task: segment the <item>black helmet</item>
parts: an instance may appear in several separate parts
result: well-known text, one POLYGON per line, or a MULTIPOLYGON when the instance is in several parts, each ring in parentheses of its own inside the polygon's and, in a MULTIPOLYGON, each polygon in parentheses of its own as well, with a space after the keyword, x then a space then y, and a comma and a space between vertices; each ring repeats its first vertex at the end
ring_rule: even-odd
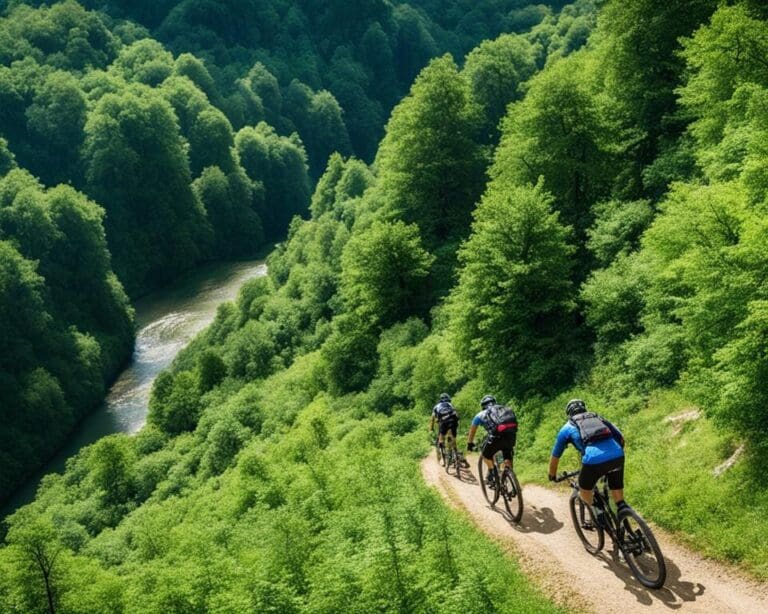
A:
POLYGON ((571 399, 567 404, 565 410, 568 417, 571 417, 578 414, 583 413, 587 411, 586 405, 583 400, 579 399, 571 399))
POLYGON ((446 392, 440 394, 439 399, 440 402, 451 402, 451 398, 446 392))
POLYGON ((496 404, 496 398, 491 395, 485 395, 480 402, 481 407, 484 409, 489 405, 492 404, 496 404))

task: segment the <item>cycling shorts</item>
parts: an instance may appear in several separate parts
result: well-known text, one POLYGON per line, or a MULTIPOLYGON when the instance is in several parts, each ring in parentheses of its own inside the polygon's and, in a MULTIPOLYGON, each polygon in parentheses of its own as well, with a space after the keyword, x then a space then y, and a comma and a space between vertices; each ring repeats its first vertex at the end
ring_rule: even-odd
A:
POLYGON ((514 447, 516 443, 516 431, 511 432, 504 432, 495 436, 491 436, 482 451, 482 456, 487 459, 492 459, 497 452, 501 450, 504 460, 512 460, 514 451, 514 447))
POLYGON ((454 416, 443 421, 439 423, 439 431, 440 435, 444 436, 448 433, 449 429, 454 439, 456 438, 458 425, 459 421, 458 417, 454 416))
POLYGON ((598 464, 583 464, 579 476, 579 488, 586 490, 592 490, 598 481, 604 474, 607 478, 608 485, 610 490, 619 490, 624 488, 624 456, 598 464))

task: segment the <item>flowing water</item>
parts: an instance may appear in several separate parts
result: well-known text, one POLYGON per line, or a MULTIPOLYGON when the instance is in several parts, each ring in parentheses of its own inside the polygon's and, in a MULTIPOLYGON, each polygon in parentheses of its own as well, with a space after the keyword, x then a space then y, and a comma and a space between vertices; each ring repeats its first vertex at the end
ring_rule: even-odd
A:
POLYGON ((103 404, 79 424, 55 456, 23 486, 18 490, 0 510, 0 519, 32 500, 42 477, 49 473, 63 471, 67 459, 75 455, 80 449, 104 436, 115 433, 135 433, 145 424, 152 382, 162 370, 168 367, 180 350, 188 344, 193 337, 211 323, 220 304, 235 299, 241 285, 248 279, 266 274, 266 265, 261 261, 245 261, 208 265, 181 279, 170 288, 158 291, 135 302, 137 333, 132 361, 120 375, 111 388, 103 404))

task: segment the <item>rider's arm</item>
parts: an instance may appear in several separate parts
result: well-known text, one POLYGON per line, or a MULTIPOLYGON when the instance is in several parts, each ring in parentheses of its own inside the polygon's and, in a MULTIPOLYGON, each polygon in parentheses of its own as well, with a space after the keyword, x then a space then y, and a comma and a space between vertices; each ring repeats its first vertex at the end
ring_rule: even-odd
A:
POLYGON ((552 450, 551 455, 548 475, 551 481, 556 475, 560 457, 561 457, 569 441, 570 431, 569 425, 565 425, 559 432, 552 450))
POLYGON ((467 438, 467 444, 468 446, 473 443, 475 434, 477 430, 477 425, 473 422, 470 427, 467 438))
POLYGON ((434 432, 435 418, 434 414, 432 414, 430 420, 430 424, 429 428, 430 432, 434 432))
POLYGON ((554 481, 556 476, 559 463, 559 457, 551 456, 549 466, 548 476, 550 481, 554 481))

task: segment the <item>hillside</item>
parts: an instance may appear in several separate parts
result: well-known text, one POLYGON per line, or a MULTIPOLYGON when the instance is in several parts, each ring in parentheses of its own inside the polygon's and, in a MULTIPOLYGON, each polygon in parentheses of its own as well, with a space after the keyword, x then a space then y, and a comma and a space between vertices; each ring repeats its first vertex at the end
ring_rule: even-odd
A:
MULTIPOLYGON (((177 2, 83 3, 68 0, 53 3, 19 2, 0 3, 0 284, 0 354, 0 502, 55 451, 74 426, 104 398, 105 390, 131 355, 134 321, 130 300, 163 286, 206 261, 252 257, 284 238, 293 216, 307 216, 312 186, 333 151, 371 155, 381 134, 386 115, 430 57, 451 49, 466 49, 498 31, 497 14, 508 24, 520 10, 515 2, 476 6, 471 32, 458 27, 463 15, 473 12, 459 2, 449 11, 376 2, 359 6, 361 21, 349 22, 341 7, 279 2, 177 2), (329 55, 328 40, 341 55, 329 55)), ((546 45, 581 44, 588 17, 573 17, 556 32, 552 12, 541 5, 523 20, 530 26, 538 22, 546 45)), ((543 56, 541 44, 524 68, 529 72, 543 56)))
MULTIPOLYGON (((62 476, 48 476, 35 502, 10 518, 6 545, 0 551, 0 602, 11 612, 44 610, 52 598, 60 611, 301 611, 312 612, 557 611, 557 607, 523 575, 513 557, 443 503, 421 478, 429 411, 441 391, 449 391, 462 415, 461 440, 480 398, 489 391, 516 408, 521 421, 515 467, 527 485, 546 480, 546 460, 567 399, 576 396, 620 425, 627 439, 627 499, 655 523, 707 555, 729 561, 763 582, 768 576, 768 491, 760 474, 768 448, 766 382, 766 172, 768 12, 761 2, 612 0, 596 7, 583 1, 521 34, 502 34, 457 59, 448 54, 430 60, 392 111, 372 163, 344 152, 332 154, 310 198, 310 219, 293 218, 284 241, 268 257, 269 275, 244 285, 236 302, 222 306, 213 325, 191 343, 153 387, 148 424, 136 437, 112 436, 82 451, 62 476)), ((158 14, 145 22, 160 32, 166 18, 158 14)), ((436 3, 418 3, 424 16, 436 3)))

